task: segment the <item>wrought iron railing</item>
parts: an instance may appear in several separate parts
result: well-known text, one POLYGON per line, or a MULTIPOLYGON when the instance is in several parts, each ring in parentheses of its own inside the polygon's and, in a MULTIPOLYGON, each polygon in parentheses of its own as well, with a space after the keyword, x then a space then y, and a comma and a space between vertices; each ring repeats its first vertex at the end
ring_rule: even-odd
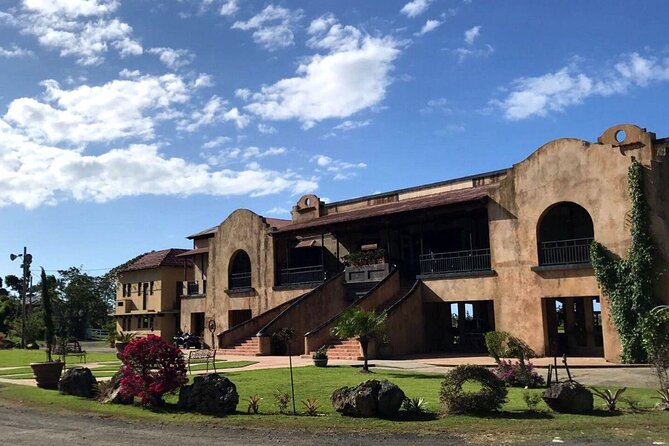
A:
POLYGON ((231 273, 229 276, 229 289, 251 288, 251 272, 243 272, 241 273, 231 273))
POLYGON ((594 238, 581 238, 579 239, 549 241, 540 243, 540 265, 553 265, 576 264, 590 263, 590 245, 594 238))
POLYGON ((421 275, 453 273, 481 271, 487 271, 491 270, 491 260, 490 249, 478 249, 476 250, 470 250, 449 252, 433 253, 420 255, 420 263, 421 275))
POLYGON ((199 294, 199 286, 197 281, 188 281, 187 284, 187 295, 195 295, 199 294))
POLYGON ((325 280, 326 274, 323 265, 316 265, 314 266, 288 268, 280 269, 279 274, 279 284, 282 285, 293 284, 308 283, 321 282, 325 280))

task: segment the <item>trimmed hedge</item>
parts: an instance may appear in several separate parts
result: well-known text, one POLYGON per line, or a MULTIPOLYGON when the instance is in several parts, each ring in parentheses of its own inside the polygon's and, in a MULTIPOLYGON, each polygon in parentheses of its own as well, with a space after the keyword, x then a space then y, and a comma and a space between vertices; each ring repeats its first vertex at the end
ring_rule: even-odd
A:
POLYGON ((462 365, 447 373, 441 387, 440 400, 446 411, 453 414, 489 412, 499 410, 506 401, 507 391, 504 382, 497 377, 494 373, 485 367, 473 365, 462 365), (468 392, 463 390, 463 384, 467 381, 475 381, 481 384, 482 388, 479 392, 468 392))

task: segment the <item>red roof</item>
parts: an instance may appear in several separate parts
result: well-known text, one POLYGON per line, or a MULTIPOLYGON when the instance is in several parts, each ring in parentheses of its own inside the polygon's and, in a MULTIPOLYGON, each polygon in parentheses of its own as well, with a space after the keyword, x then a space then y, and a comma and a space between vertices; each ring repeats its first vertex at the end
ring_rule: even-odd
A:
POLYGON ((217 232, 218 228, 218 226, 214 226, 214 227, 209 228, 194 234, 188 236, 187 239, 195 239, 213 237, 216 232, 217 232))
POLYGON ((144 255, 122 270, 124 272, 158 268, 161 267, 184 267, 184 266, 188 260, 179 257, 177 256, 189 250, 185 249, 176 249, 172 248, 158 251, 154 251, 144 255))
POLYGON ((473 187, 472 188, 460 189, 433 195, 361 208, 346 212, 334 213, 303 222, 289 224, 277 229, 275 233, 291 232, 328 226, 392 214, 396 214, 423 209, 433 208, 462 203, 471 202, 488 198, 489 187, 473 187))
POLYGON ((272 228, 279 229, 288 225, 292 223, 292 220, 273 218, 269 218, 263 217, 264 219, 272 228))
POLYGON ((203 247, 205 248, 197 248, 190 250, 187 251, 177 255, 176 257, 183 257, 192 256, 198 254, 202 254, 210 252, 208 247, 203 247))

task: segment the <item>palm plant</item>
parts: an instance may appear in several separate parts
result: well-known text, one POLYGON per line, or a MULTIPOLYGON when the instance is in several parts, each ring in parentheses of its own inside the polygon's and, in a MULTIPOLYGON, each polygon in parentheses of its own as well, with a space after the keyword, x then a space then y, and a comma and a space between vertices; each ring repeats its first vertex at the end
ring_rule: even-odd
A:
POLYGON ((354 308, 349 308, 340 316, 335 326, 332 330, 332 334, 340 339, 355 338, 360 344, 362 351, 364 362, 361 372, 365 373, 369 373, 368 362, 368 349, 370 341, 382 338, 385 328, 386 314, 377 314, 374 312, 368 312, 354 308))

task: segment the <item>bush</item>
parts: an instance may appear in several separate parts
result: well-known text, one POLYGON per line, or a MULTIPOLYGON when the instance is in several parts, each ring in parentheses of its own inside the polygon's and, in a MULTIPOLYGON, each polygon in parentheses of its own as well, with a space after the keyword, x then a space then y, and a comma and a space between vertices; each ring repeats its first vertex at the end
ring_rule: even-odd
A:
POLYGON ((483 366, 465 365, 459 366, 447 373, 441 386, 440 399, 447 412, 456 414, 467 413, 479 413, 499 410, 506 400, 507 390, 503 381, 496 377, 494 373, 483 366), (463 384, 468 381, 476 381, 483 387, 479 392, 468 392, 463 390, 463 384))
POLYGON ((545 382, 542 376, 540 376, 534 368, 533 364, 529 362, 524 364, 519 361, 513 362, 506 360, 500 360, 497 367, 494 371, 494 374, 508 386, 513 387, 526 387, 533 388, 545 386, 545 382))
POLYGON ((499 364, 502 358, 516 358, 523 364, 526 359, 530 359, 536 357, 536 353, 522 340, 511 335, 510 333, 501 331, 493 331, 485 334, 485 341, 486 347, 491 357, 499 364))
POLYGON ((529 411, 534 412, 536 411, 538 406, 542 400, 542 395, 534 391, 529 390, 525 389, 522 394, 523 400, 527 406, 529 411))
POLYGON ((159 406, 163 404, 163 395, 174 391, 187 382, 186 369, 183 355, 178 348, 153 335, 149 335, 144 338, 136 338, 131 341, 120 356, 123 365, 121 369, 122 376, 121 383, 121 391, 125 397, 139 397, 143 405, 159 406))
POLYGON ((288 412, 288 407, 292 399, 290 394, 286 392, 280 390, 276 390, 274 394, 275 403, 280 413, 284 414, 288 412))

